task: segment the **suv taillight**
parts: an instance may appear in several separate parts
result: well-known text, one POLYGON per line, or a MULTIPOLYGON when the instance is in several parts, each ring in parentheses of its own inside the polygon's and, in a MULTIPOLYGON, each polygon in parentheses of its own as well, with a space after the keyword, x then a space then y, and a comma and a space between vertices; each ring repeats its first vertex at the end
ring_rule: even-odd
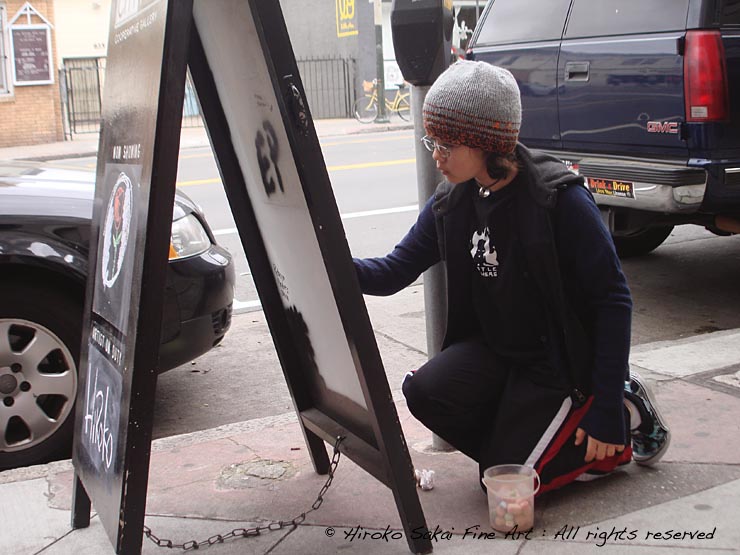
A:
POLYGON ((686 45, 684 61, 684 88, 686 108, 686 122, 696 122, 717 121, 727 119, 729 112, 725 58, 721 35, 719 31, 688 31, 686 35, 686 45))

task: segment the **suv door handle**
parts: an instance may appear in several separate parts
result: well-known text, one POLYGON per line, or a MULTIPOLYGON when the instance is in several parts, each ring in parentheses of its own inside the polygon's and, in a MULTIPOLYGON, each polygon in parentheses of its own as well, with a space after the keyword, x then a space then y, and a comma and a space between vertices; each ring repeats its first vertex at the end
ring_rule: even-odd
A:
POLYGON ((590 62, 586 61, 584 62, 567 62, 565 65, 565 81, 578 81, 585 82, 589 80, 589 74, 590 62))

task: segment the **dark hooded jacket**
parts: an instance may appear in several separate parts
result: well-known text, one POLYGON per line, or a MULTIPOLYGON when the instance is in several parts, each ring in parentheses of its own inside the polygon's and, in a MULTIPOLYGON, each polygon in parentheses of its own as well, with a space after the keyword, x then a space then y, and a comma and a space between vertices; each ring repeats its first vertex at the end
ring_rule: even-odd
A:
MULTIPOLYGON (((604 226, 598 209, 582 178, 570 171, 556 158, 520 145, 515 149, 521 169, 516 180, 508 186, 524 187, 515 195, 510 222, 515 225, 524 254, 526 271, 533 279, 543 300, 541 310, 549 333, 546 338, 550 359, 570 384, 575 402, 583 402, 582 395, 595 397, 581 425, 589 435, 608 443, 624 443, 623 384, 627 375, 632 303, 629 291, 609 233, 604 226)), ((470 257, 470 220, 475 217, 470 191, 474 183, 451 184, 443 181, 421 211, 415 224, 391 253, 384 257, 354 260, 362 290, 365 294, 390 295, 409 285, 424 271, 441 260, 445 260, 447 283, 447 324, 443 347, 480 333, 480 328, 473 305, 470 257)))

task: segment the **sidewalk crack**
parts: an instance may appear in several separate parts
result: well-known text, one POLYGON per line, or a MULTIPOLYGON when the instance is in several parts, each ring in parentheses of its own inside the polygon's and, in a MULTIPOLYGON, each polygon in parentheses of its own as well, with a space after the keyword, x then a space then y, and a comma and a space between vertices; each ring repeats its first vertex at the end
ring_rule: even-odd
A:
POLYGON ((284 540, 296 530, 300 526, 296 525, 287 531, 287 533, 277 540, 277 542, 266 550, 264 555, 268 555, 274 551, 284 540))
POLYGON ((428 356, 426 352, 417 348, 413 346, 398 340, 392 336, 386 333, 380 331, 374 330, 375 335, 380 336, 396 344, 397 345, 402 346, 416 353, 421 355, 428 356))

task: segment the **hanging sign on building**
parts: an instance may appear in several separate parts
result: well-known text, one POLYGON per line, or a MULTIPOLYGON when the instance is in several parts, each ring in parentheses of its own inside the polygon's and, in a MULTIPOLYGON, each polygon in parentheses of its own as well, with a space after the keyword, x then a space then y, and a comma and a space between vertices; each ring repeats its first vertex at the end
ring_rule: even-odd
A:
POLYGON ((336 4, 336 14, 337 36, 341 38, 342 37, 354 36, 359 33, 358 29, 357 18, 355 7, 355 0, 335 0, 336 4))
POLYGON ((51 30, 52 26, 28 1, 17 13, 10 22, 8 26, 10 31, 10 51, 12 58, 13 81, 15 86, 25 86, 50 84, 54 82, 51 40, 51 30))

